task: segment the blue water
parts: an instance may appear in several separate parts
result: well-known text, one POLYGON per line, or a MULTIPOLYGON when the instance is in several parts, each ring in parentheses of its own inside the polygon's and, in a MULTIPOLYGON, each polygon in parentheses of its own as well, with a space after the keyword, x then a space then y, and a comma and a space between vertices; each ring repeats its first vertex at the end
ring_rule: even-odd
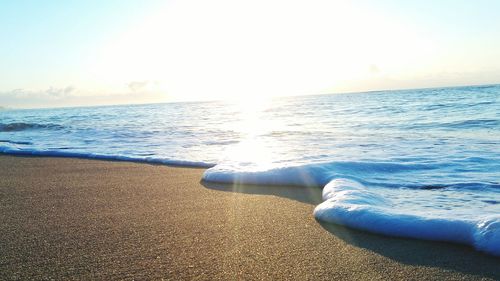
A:
POLYGON ((323 189, 324 202, 314 209, 317 219, 388 235, 464 243, 491 254, 500 255, 500 85, 463 87, 295 97, 237 102, 205 102, 53 109, 0 111, 0 152, 14 154, 54 155, 137 161, 208 167, 203 180, 218 182, 317 186, 323 189))

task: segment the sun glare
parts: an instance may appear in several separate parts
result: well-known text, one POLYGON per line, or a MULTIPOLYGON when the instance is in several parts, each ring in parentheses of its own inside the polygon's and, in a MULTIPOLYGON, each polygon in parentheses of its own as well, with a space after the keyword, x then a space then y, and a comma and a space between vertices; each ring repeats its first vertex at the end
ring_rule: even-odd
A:
POLYGON ((112 85, 123 85, 133 81, 157 81, 166 87, 161 89, 172 100, 197 100, 218 99, 250 101, 260 97, 321 93, 362 85, 361 81, 365 81, 387 75, 417 71, 416 65, 421 65, 428 59, 430 42, 422 39, 411 27, 393 23, 390 18, 368 12, 347 1, 217 1, 173 1, 143 22, 132 27, 125 33, 110 39, 90 65, 97 81, 112 85))
POLYGON ((273 99, 258 96, 254 98, 246 98, 232 99, 227 102, 227 106, 232 108, 236 115, 237 122, 233 124, 231 129, 240 133, 241 137, 240 142, 236 145, 230 148, 227 154, 230 160, 237 160, 244 163, 250 163, 259 167, 264 167, 272 163, 274 150, 270 149, 271 145, 265 135, 276 129, 280 125, 264 116, 267 110, 271 108, 273 99))

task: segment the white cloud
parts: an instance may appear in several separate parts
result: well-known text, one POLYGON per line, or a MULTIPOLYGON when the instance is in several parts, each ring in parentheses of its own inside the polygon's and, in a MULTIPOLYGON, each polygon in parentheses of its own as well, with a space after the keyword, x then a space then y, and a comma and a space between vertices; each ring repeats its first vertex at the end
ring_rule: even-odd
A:
POLYGON ((144 93, 148 94, 158 92, 165 92, 166 90, 162 83, 158 81, 152 80, 145 80, 141 81, 133 81, 128 83, 127 85, 129 90, 133 93, 144 93))
POLYGON ((51 87, 47 89, 41 90, 17 89, 8 92, 4 92, 0 93, 0 96, 9 96, 16 99, 34 98, 39 99, 57 99, 71 96, 76 93, 76 89, 73 85, 61 88, 51 87))
POLYGON ((128 88, 133 92, 137 92, 142 90, 148 86, 149 82, 150 81, 133 81, 128 84, 128 88))
POLYGON ((91 92, 71 86, 61 87, 50 87, 46 89, 40 89, 36 90, 28 89, 15 89, 10 91, 0 92, 0 107, 15 108, 29 108, 52 107, 77 106, 102 105, 115 104, 145 103, 166 102, 166 96, 163 92, 158 90, 158 83, 147 81, 134 81, 127 84, 128 88, 120 92, 91 92))

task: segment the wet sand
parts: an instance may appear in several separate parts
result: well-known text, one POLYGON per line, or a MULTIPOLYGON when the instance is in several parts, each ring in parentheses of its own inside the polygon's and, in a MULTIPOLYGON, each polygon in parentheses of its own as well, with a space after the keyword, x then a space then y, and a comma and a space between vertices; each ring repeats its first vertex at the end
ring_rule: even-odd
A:
POLYGON ((95 279, 105 280, 116 279, 136 280, 153 279, 194 279, 199 280, 216 279, 231 280, 254 279, 277 280, 287 279, 298 280, 500 280, 500 259, 477 252, 466 246, 443 243, 385 237, 316 222, 311 211, 320 200, 320 190, 315 188, 242 186, 199 183, 204 169, 170 167, 135 163, 58 158, 0 156, 0 280, 95 279))

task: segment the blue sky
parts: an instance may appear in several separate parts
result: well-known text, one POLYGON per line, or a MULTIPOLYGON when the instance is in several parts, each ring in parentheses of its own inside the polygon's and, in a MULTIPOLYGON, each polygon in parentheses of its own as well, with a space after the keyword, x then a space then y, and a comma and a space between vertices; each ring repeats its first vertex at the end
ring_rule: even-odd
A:
POLYGON ((40 107, 219 99, 241 99, 285 95, 480 84, 500 83, 500 18, 496 15, 500 8, 500 1, 258 1, 193 1, 16 1, 0 0, 0 106, 17 107, 40 107))
POLYGON ((75 73, 80 73, 82 64, 86 56, 91 55, 93 50, 105 41, 107 37, 123 31, 142 20, 161 4, 150 1, 145 5, 141 5, 141 1, 38 1, 16 0, 16 1, 0 1, 0 32, 2 43, 0 47, 0 55, 3 63, 0 69, 2 76, 10 79, 1 79, 0 89, 47 86, 52 81, 64 80, 64 76, 71 76, 75 73))

